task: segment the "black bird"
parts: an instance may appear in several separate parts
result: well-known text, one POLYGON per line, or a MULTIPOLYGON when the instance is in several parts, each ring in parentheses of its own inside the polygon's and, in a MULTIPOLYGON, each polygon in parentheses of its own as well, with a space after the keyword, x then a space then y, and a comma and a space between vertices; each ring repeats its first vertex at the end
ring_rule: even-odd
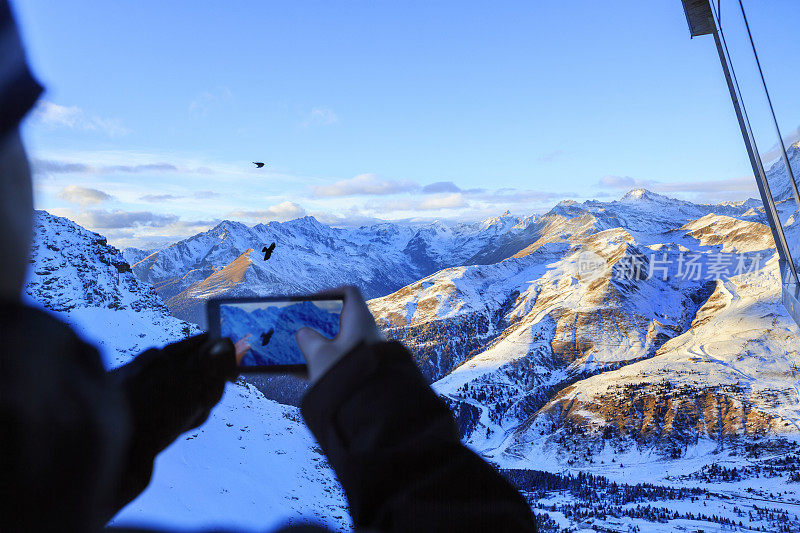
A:
POLYGON ((270 341, 271 337, 274 333, 274 328, 271 328, 268 332, 264 333, 261 334, 262 347, 267 345, 270 341))
POLYGON ((251 162, 258 168, 262 168, 265 164, 266 163, 260 162, 251 162))
POLYGON ((265 262, 268 258, 269 260, 276 246, 276 242, 273 242, 269 247, 265 246, 263 248, 261 252, 265 254, 264 258, 265 262))

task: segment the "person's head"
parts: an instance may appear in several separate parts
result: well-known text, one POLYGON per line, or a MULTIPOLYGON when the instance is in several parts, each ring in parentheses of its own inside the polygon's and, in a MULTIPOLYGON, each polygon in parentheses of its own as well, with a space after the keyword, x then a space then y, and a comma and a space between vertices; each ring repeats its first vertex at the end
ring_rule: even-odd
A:
POLYGON ((31 176, 27 158, 17 128, 0 140, 0 229, 0 299, 15 299, 19 297, 26 275, 31 234, 32 212, 31 176))
POLYGON ((36 101, 42 89, 28 70, 22 45, 7 0, 0 0, 0 299, 17 299, 20 295, 25 279, 31 233, 32 211, 31 175, 27 159, 19 134, 19 123, 36 101))

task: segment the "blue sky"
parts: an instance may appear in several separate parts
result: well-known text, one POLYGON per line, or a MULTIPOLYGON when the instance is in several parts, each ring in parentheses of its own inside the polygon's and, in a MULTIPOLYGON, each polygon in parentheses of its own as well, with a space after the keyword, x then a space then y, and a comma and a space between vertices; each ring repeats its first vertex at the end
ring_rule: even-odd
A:
MULTIPOLYGON (((714 202, 757 195, 711 36, 690 40, 680 1, 470 2, 153 2, 13 0, 32 66, 48 89, 41 104, 25 123, 24 134, 35 171, 37 206, 71 218, 108 236, 114 244, 153 247, 198 232, 225 218, 253 223, 311 214, 328 223, 357 224, 370 219, 478 219, 508 210, 519 216, 544 211, 561 199, 614 199, 640 184, 672 196, 714 202), (265 161, 268 167, 257 171, 250 161, 265 161)), ((797 52, 798 2, 791 0, 745 3, 784 133, 796 133, 800 120, 800 66, 797 52)), ((756 122, 764 147, 775 143, 768 123, 756 122)))

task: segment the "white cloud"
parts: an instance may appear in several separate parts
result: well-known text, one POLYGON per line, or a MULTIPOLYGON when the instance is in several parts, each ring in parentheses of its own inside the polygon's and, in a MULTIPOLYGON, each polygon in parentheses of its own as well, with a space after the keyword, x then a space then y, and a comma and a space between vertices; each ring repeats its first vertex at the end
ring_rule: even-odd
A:
POLYGON ((55 160, 32 158, 31 163, 34 173, 41 174, 78 174, 101 173, 151 173, 174 172, 193 172, 193 169, 180 169, 174 164, 163 162, 136 164, 117 164, 96 166, 84 163, 79 163, 71 161, 55 160))
POLYGON ((420 211, 432 211, 464 207, 469 206, 462 193, 454 193, 452 194, 442 194, 432 195, 421 198, 373 202, 368 203, 365 208, 371 211, 383 214, 395 211, 409 212, 420 211))
POLYGON ((261 210, 244 210, 231 212, 229 216, 237 218, 242 218, 269 221, 275 220, 282 221, 294 219, 304 216, 307 212, 299 205, 290 201, 283 202, 266 208, 261 210))
POLYGON ((98 204, 112 199, 112 196, 98 189, 79 187, 80 186, 71 185, 64 188, 58 193, 58 197, 68 202, 82 206, 98 204))
POLYGON ((191 235, 217 224, 219 220, 208 220, 186 221, 180 219, 177 215, 156 213, 149 211, 134 211, 93 209, 78 211, 71 209, 56 208, 47 210, 58 216, 63 216, 72 220, 82 226, 107 236, 124 234, 130 236, 151 234, 153 229, 157 229, 160 234, 185 235, 191 235))
POLYGON ((548 202, 556 201, 568 197, 575 197, 580 195, 568 192, 554 192, 509 188, 504 188, 493 191, 477 190, 470 195, 471 198, 493 204, 524 204, 548 202))
POLYGON ((162 163, 154 163, 131 165, 114 165, 102 167, 101 166, 100 171, 107 172, 123 172, 130 173, 153 172, 178 171, 179 169, 173 164, 160 162, 162 163))
MULTIPOLYGON (((187 198, 187 195, 163 194, 146 194, 139 197, 139 200, 147 202, 160 202, 187 198)), ((217 197, 221 194, 206 190, 193 192, 189 197, 196 199, 208 199, 217 197)))
POLYGON ((178 199, 185 198, 179 195, 165 194, 148 194, 139 197, 140 200, 147 202, 159 202, 178 199))
POLYGON ((55 215, 66 217, 80 225, 105 236, 111 244, 120 247, 132 246, 148 250, 162 247, 192 235, 206 231, 220 222, 220 219, 187 221, 179 219, 176 215, 166 215, 144 211, 121 211, 91 210, 77 212, 71 209, 62 209, 57 208, 48 210, 55 215))
POLYGON ((361 174, 349 179, 336 182, 330 185, 317 186, 313 188, 312 195, 316 197, 336 197, 360 195, 383 195, 394 194, 413 191, 418 189, 418 185, 410 181, 396 181, 383 179, 374 174, 369 173, 367 174, 361 174))
MULTIPOLYGON (((768 164, 772 162, 776 159, 782 156, 782 152, 776 142, 767 152, 766 152, 761 155, 763 164, 768 164)), ((792 145, 800 140, 800 125, 797 128, 784 134, 782 138, 785 148, 792 145)))
POLYGON ((421 189, 424 194, 447 193, 455 193, 463 191, 456 185, 451 181, 447 181, 445 182, 435 182, 425 186, 421 189))
POLYGON ((467 220, 470 216, 508 210, 529 213, 549 207, 554 202, 567 197, 579 197, 575 193, 539 191, 524 189, 507 188, 490 191, 483 189, 461 189, 450 182, 438 182, 422 189, 429 194, 416 197, 384 201, 370 201, 363 206, 369 213, 382 217, 391 212, 415 212, 457 210, 456 216, 460 219, 467 220), (459 192, 446 192, 455 190, 459 192))
POLYGON ((321 223, 337 227, 357 227, 375 224, 385 221, 382 219, 366 215, 357 207, 353 206, 340 212, 333 212, 323 211, 309 213, 321 223))
POLYGON ((418 209, 423 210, 431 210, 448 209, 461 207, 465 207, 467 203, 461 193, 452 193, 454 194, 438 195, 424 199, 419 205, 418 209))
POLYGON ((89 173, 93 171, 92 167, 82 163, 69 162, 65 161, 44 160, 33 158, 31 160, 31 165, 32 171, 36 174, 56 174, 61 173, 78 174, 89 173))
POLYGON ((62 128, 83 131, 99 131, 111 137, 115 137, 127 134, 129 130, 121 125, 118 120, 101 118, 90 114, 76 106, 64 106, 43 100, 35 108, 32 116, 34 120, 47 127, 55 129, 62 128))
POLYGON ((718 180, 703 180, 691 182, 678 182, 660 183, 656 182, 653 186, 653 190, 657 192, 679 192, 702 193, 713 193, 718 191, 739 192, 753 192, 757 190, 755 179, 752 177, 741 177, 737 178, 718 180))
POLYGON ((715 194, 736 193, 752 193, 756 191, 756 184, 753 177, 744 177, 716 180, 705 180, 670 182, 663 182, 655 180, 642 180, 633 178, 629 176, 603 176, 597 185, 605 189, 612 189, 627 190, 635 188, 645 188, 654 192, 665 193, 715 194))
POLYGON ((78 214, 76 222, 90 229, 95 230, 134 228, 141 226, 162 227, 177 223, 179 219, 178 215, 166 214, 160 214, 147 211, 130 211, 116 210, 112 211, 102 210, 89 210, 78 214))
POLYGON ((306 117, 301 124, 304 127, 319 125, 331 125, 338 122, 338 116, 334 111, 326 107, 316 107, 311 109, 306 117))

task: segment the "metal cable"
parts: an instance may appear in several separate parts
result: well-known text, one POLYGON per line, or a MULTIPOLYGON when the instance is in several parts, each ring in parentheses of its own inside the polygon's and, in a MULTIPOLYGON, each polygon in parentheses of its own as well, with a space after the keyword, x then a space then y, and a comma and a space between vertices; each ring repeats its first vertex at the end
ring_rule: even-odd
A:
POLYGON ((798 191, 798 186, 785 149, 782 136, 779 128, 774 110, 757 53, 742 2, 742 0, 739 1, 741 12, 753 53, 767 100, 775 128, 778 139, 778 145, 781 149, 782 157, 787 168, 788 173, 793 192, 798 209, 800 209, 800 191, 798 191))
POLYGON ((779 214, 775 206, 774 201, 750 124, 749 118, 742 98, 742 94, 738 81, 722 27, 719 11, 714 10, 714 2, 710 3, 715 20, 716 35, 718 34, 722 44, 733 84, 735 88, 736 97, 741 103, 739 107, 743 118, 744 134, 746 134, 746 144, 750 144, 754 152, 751 162, 757 167, 753 170, 763 179, 756 177, 757 181, 761 182, 765 190, 767 203, 764 207, 769 211, 776 226, 775 231, 779 241, 775 243, 779 250, 779 254, 785 257, 794 279, 798 281, 798 275, 785 236, 779 214))

